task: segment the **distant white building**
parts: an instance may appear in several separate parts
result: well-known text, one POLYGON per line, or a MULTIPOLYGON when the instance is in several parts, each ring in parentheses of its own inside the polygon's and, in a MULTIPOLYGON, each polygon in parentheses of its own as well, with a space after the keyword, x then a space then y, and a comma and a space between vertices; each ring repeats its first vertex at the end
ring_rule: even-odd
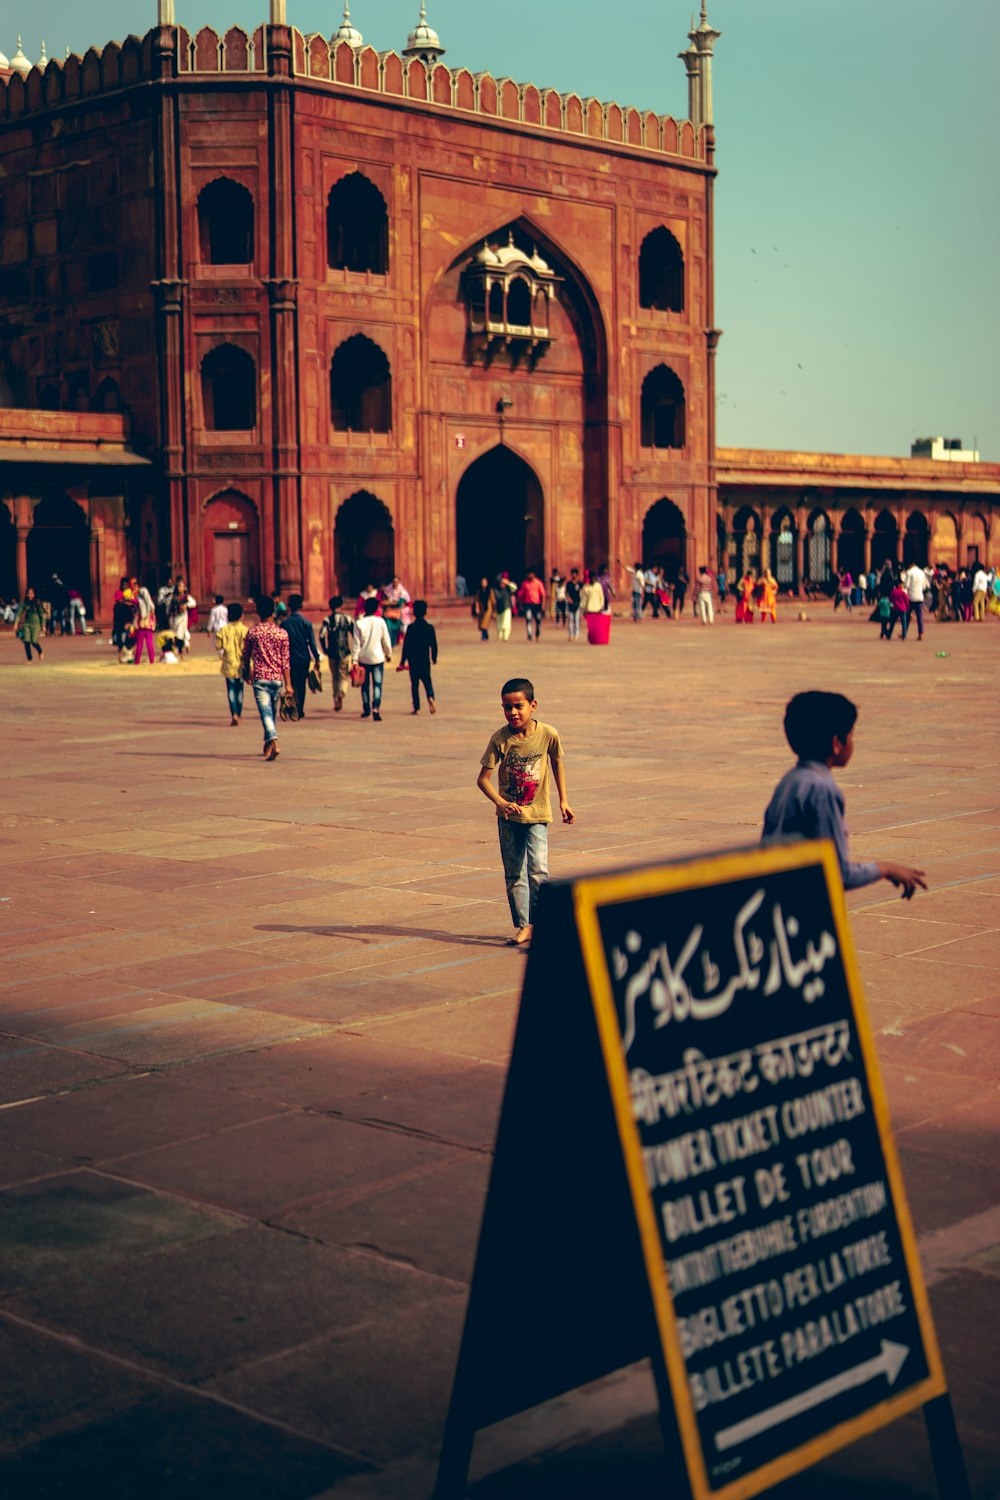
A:
POLYGON ((980 459, 979 450, 963 450, 961 438, 950 438, 935 437, 916 439, 911 446, 911 458, 928 458, 935 460, 968 463, 978 463, 980 459))

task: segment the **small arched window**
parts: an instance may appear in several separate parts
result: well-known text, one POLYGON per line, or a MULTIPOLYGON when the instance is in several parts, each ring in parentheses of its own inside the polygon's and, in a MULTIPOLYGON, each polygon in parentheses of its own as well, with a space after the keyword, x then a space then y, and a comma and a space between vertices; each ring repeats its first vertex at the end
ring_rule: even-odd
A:
POLYGON ((106 413, 118 413, 124 410, 120 388, 117 381, 109 377, 105 379, 98 385, 96 395, 96 410, 106 413))
POLYGON ((248 353, 232 344, 224 343, 210 350, 203 360, 201 370, 202 396, 206 431, 248 431, 256 425, 256 370, 254 361, 248 353))
POLYGON ((647 235, 641 247, 639 257, 639 301, 641 307, 655 310, 682 312, 684 308, 684 260, 680 245, 669 230, 661 226, 647 235))
POLYGON ((527 282, 522 277, 515 277, 509 285, 507 301, 507 324, 519 327, 531 327, 531 293, 527 282))
POLYGON ((362 174, 355 172, 343 178, 330 190, 327 209, 327 237, 328 263, 331 268, 385 275, 388 270, 388 215, 384 199, 372 182, 362 174))
POLYGON ((641 396, 641 442, 643 447, 682 449, 685 445, 685 398, 683 386, 677 375, 665 365, 659 365, 648 374, 643 382, 641 396))
POLYGON ((198 197, 198 216, 201 263, 213 265, 246 265, 252 263, 254 244, 254 202, 249 190, 228 178, 222 177, 205 186, 198 197))
POLYGON ((336 351, 331 362, 330 379, 330 400, 331 422, 335 431, 348 431, 389 433, 392 425, 391 372, 387 356, 374 342, 360 334, 347 339, 336 351))

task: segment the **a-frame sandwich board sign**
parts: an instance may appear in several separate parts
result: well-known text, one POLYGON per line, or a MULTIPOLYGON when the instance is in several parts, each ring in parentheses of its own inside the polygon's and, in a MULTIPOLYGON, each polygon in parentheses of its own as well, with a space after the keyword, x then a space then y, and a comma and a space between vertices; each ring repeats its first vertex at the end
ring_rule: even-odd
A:
POLYGON ((746 1500, 910 1411, 924 1406, 941 1493, 952 1500, 969 1495, 852 946, 836 855, 829 842, 747 850, 549 884, 541 892, 435 1494, 437 1500, 463 1496, 476 1431, 642 1358, 652 1358, 672 1475, 671 1494, 699 1500, 746 1500))

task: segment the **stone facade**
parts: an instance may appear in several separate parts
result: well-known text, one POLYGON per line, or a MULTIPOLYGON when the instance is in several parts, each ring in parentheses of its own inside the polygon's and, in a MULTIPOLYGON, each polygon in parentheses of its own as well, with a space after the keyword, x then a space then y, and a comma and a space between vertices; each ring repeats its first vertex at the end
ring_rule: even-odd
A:
POLYGON ((2 400, 8 405, 82 412, 120 407, 153 476, 124 494, 129 559, 147 572, 182 568, 196 595, 264 587, 303 591, 312 605, 398 571, 415 593, 452 594, 456 572, 597 564, 642 553, 644 524, 667 560, 713 540, 712 129, 334 42, 271 24, 250 35, 168 27, 0 84, 2 400), (488 334, 475 332, 475 256, 495 257, 481 293, 493 296, 488 334), (143 514, 158 555, 143 555, 143 514))

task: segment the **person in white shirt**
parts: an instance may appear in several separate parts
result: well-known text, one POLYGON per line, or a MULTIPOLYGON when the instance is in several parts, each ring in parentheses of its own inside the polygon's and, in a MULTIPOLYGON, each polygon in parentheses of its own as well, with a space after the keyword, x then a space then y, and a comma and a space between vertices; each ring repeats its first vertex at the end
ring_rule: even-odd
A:
POLYGON ((985 620, 988 587, 989 581, 986 570, 980 565, 973 574, 972 587, 973 616, 976 621, 981 621, 985 620))
POLYGON ((924 633, 924 600, 929 588, 927 577, 923 569, 914 562, 904 574, 902 580, 909 601, 908 614, 909 621, 916 617, 918 632, 918 640, 922 640, 924 633))
POLYGON ((380 708, 382 695, 384 666, 391 661, 392 645, 388 627, 384 619, 376 613, 380 603, 376 597, 365 599, 363 616, 356 620, 353 629, 352 666, 362 665, 365 675, 362 687, 362 718, 372 717, 375 722, 381 722, 380 708))
POLYGON ((224 601, 224 595, 215 594, 213 606, 210 612, 207 630, 210 638, 214 641, 218 631, 229 622, 228 608, 224 601))

